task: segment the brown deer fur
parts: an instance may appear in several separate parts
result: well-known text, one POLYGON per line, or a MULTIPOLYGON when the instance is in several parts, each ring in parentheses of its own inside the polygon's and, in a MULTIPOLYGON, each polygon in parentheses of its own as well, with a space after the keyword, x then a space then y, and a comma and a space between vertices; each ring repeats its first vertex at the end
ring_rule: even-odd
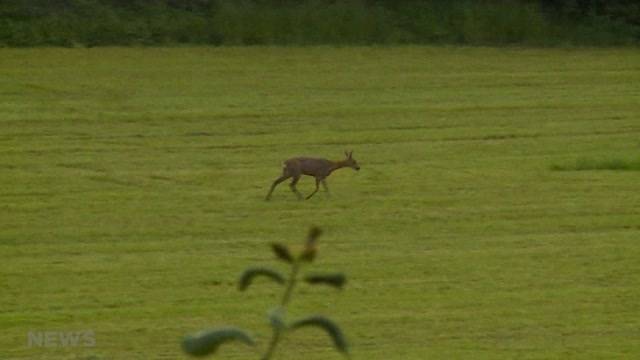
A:
POLYGON ((316 188, 306 199, 311 198, 318 190, 321 182, 327 194, 329 191, 325 179, 334 171, 341 168, 348 167, 357 170, 361 169, 352 155, 353 151, 350 152, 345 152, 346 159, 337 161, 333 161, 319 158, 297 157, 286 160, 283 164, 283 174, 277 179, 273 183, 265 200, 269 200, 276 186, 287 179, 292 178, 290 185, 291 190, 295 193, 298 198, 302 200, 302 196, 296 188, 296 185, 302 174, 315 177, 316 183, 316 188))

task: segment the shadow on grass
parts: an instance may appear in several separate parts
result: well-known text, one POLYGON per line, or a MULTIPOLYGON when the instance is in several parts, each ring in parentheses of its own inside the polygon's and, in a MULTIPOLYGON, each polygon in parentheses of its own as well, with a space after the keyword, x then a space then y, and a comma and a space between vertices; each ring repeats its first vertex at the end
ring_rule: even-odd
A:
POLYGON ((582 158, 577 159, 574 163, 564 164, 554 164, 550 166, 551 170, 562 171, 578 171, 601 170, 630 171, 640 171, 640 157, 635 159, 610 158, 604 159, 582 158))

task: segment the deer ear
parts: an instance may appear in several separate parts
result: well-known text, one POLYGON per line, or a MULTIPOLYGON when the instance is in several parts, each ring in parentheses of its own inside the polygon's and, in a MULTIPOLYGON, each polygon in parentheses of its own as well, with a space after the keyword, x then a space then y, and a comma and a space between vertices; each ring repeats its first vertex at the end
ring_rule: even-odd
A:
POLYGON ((349 158, 352 158, 353 150, 349 152, 348 155, 349 158))
POLYGON ((344 153, 347 158, 351 156, 350 155, 348 151, 345 151, 344 153))

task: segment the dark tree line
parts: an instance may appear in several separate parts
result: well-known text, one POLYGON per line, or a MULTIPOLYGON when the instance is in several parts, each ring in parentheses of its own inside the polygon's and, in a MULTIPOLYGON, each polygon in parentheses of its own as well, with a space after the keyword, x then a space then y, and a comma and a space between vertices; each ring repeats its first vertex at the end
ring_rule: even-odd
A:
POLYGON ((640 0, 362 0, 0 0, 0 46, 34 46, 45 45, 66 46, 189 44, 245 44, 347 44, 436 43, 502 45, 514 44, 552 46, 557 45, 627 45, 640 43, 640 0))

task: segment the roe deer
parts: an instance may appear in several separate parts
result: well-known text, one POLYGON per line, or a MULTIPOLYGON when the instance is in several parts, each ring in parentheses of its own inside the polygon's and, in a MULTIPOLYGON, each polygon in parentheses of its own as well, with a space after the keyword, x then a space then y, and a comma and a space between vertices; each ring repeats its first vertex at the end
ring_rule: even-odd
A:
POLYGON ((353 151, 349 152, 345 152, 346 160, 334 161, 317 158, 299 157, 288 159, 283 164, 283 174, 277 179, 273 183, 265 200, 269 200, 276 186, 289 178, 292 178, 290 185, 291 190, 296 194, 299 199, 303 198, 296 188, 296 184, 302 174, 315 177, 316 183, 316 188, 306 199, 311 198, 318 190, 321 182, 328 195, 329 191, 325 179, 334 171, 341 168, 348 167, 357 170, 361 169, 352 155, 353 151))

